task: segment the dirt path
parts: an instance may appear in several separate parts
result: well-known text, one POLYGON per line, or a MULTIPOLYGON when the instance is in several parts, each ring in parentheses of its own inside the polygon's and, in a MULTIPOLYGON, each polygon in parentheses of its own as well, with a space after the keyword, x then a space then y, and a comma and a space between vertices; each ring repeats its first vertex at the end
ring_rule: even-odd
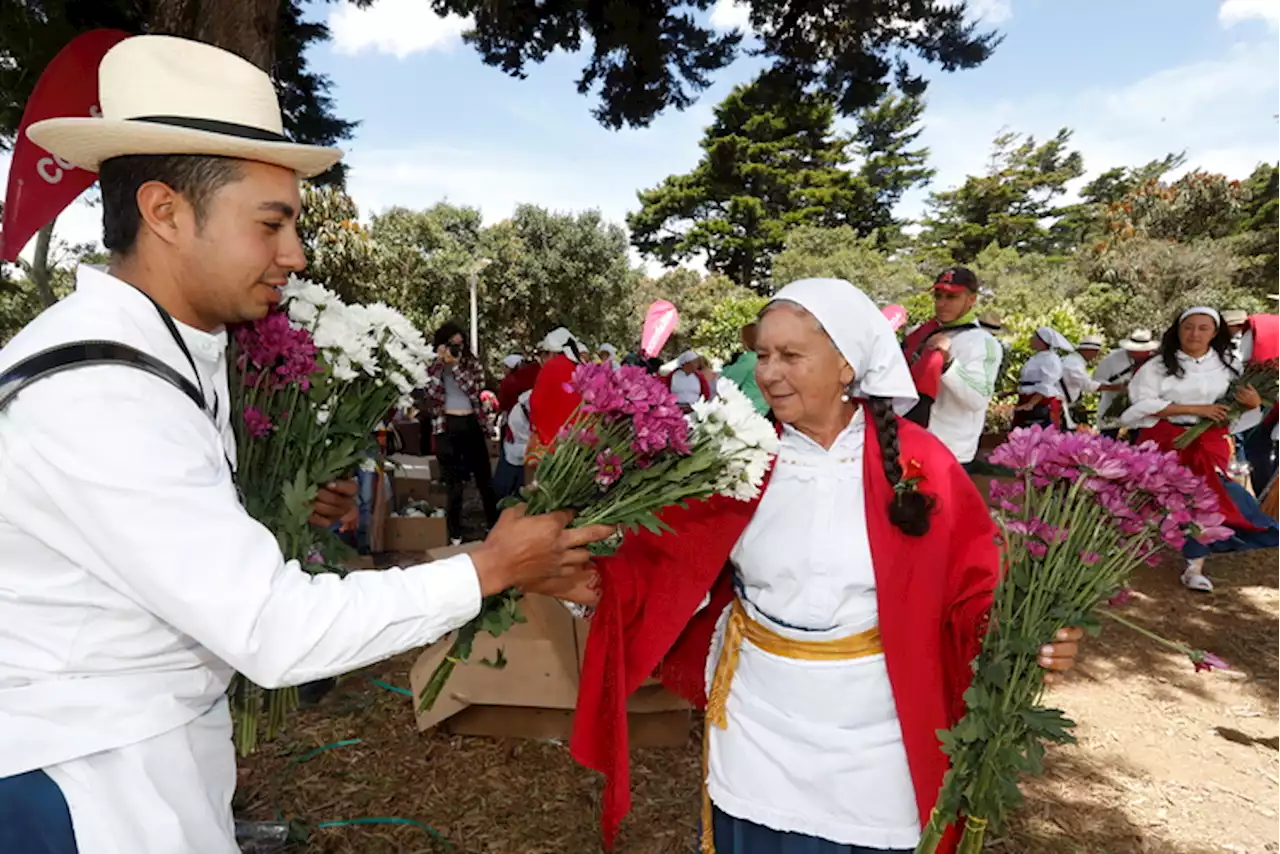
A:
MULTIPOLYGON (((1077 675, 1051 696, 1078 722, 1079 745, 1053 751, 1045 777, 1027 784, 1028 804, 1004 837, 991 840, 987 850, 999 854, 1260 854, 1277 851, 1278 756, 1277 691, 1280 602, 1275 551, 1214 558, 1209 569, 1219 588, 1211 597, 1190 595, 1178 585, 1176 567, 1143 570, 1135 581, 1136 595, 1124 614, 1158 632, 1216 653, 1232 664, 1231 672, 1195 673, 1188 662, 1115 625, 1088 644, 1077 675)), ((416 734, 408 698, 374 686, 366 675, 405 687, 410 655, 345 680, 318 709, 300 712, 292 732, 242 764, 238 815, 244 819, 269 820, 277 811, 318 821, 367 817, 408 817, 431 824, 465 854, 593 854, 599 850, 596 823, 598 779, 571 762, 563 745, 416 734), (287 761, 321 745, 358 737, 362 743, 328 751, 287 768, 287 761)), ((687 748, 637 751, 634 758, 635 810, 616 849, 617 854, 692 854, 697 820, 698 749, 693 734, 687 748)), ((318 830, 304 851, 366 854, 444 851, 419 828, 372 825, 318 830)))

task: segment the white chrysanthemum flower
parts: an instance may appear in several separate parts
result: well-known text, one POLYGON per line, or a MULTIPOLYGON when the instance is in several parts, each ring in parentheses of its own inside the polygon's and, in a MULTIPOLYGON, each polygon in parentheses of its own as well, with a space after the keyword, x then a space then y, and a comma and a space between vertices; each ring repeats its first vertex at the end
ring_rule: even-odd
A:
POLYGON ((326 309, 343 305, 342 300, 333 292, 311 281, 291 274, 286 284, 281 290, 281 298, 286 307, 291 321, 305 328, 312 328, 319 314, 326 309))
POLYGON ((327 403, 316 410, 316 420, 319 425, 327 424, 333 414, 331 408, 327 403))
POLYGON ((772 425, 755 411, 754 407, 736 385, 722 378, 717 385, 718 396, 715 400, 695 402, 692 415, 696 432, 707 440, 716 442, 725 465, 716 482, 716 493, 744 501, 752 500, 758 496, 771 459, 778 450, 777 435, 772 425))

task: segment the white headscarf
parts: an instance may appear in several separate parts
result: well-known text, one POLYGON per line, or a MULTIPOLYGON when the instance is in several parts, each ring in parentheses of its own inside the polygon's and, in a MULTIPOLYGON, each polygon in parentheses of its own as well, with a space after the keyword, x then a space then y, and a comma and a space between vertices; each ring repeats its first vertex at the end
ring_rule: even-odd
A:
POLYGON ((862 397, 878 397, 891 399, 895 410, 900 414, 909 411, 918 401, 916 388, 892 327, 876 305, 864 292, 846 280, 830 278, 813 278, 794 281, 775 295, 772 302, 785 301, 801 306, 817 319, 854 372, 853 394, 862 397))
POLYGON ((541 343, 540 348, 543 352, 554 353, 558 352, 562 353, 575 362, 579 362, 579 354, 575 348, 577 341, 576 337, 566 327, 559 327, 547 334, 541 343))
POLYGON ((1179 324, 1190 316, 1197 315, 1204 315, 1213 319, 1216 326, 1222 326, 1222 318, 1218 311, 1213 308, 1205 306, 1197 306, 1186 309, 1179 317, 1179 324))
POLYGON ((524 356, 517 354, 511 354, 503 359, 502 364, 507 368, 513 370, 522 364, 524 360, 524 356))
POLYGON ((700 358, 696 352, 690 350, 683 353, 677 358, 677 367, 683 367, 688 364, 697 360, 700 358))
POLYGON ((1037 329, 1036 334, 1040 339, 1052 349, 1059 350, 1063 352, 1074 352, 1074 347, 1064 335, 1051 327, 1042 326, 1037 329))

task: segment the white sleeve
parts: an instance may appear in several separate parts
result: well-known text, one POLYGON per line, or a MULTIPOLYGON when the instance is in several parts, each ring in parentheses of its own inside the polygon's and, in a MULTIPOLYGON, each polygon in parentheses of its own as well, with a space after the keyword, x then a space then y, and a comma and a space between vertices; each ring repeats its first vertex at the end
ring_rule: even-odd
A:
POLYGON ((1095 382, 1090 376, 1087 365, 1082 357, 1077 354, 1075 357, 1062 359, 1063 375, 1068 387, 1072 389, 1077 398, 1086 394, 1097 391, 1100 384, 1095 382))
POLYGON ((1120 417, 1121 425, 1132 428, 1140 426, 1143 421, 1152 417, 1173 403, 1161 397, 1161 386, 1167 374, 1160 358, 1156 357, 1144 364, 1135 374, 1128 387, 1130 406, 1120 417))
POLYGON ((72 385, 82 418, 70 419, 53 403, 69 387, 52 377, 23 394, 42 397, 39 405, 10 407, 30 451, 20 463, 37 482, 44 513, 30 524, 65 531, 83 546, 85 568, 111 587, 204 646, 261 686, 278 687, 340 674, 433 641, 477 615, 481 600, 479 582, 469 556, 401 569, 313 575, 284 560, 274 535, 240 508, 215 429, 199 409, 162 382, 138 371, 138 375, 95 392, 81 383, 72 385))
POLYGON ((1047 398, 1062 398, 1063 392, 1060 384, 1063 376, 1062 359, 1051 351, 1042 351, 1032 356, 1024 366, 1020 376, 1019 391, 1024 394, 1039 394, 1047 398))
POLYGON ((1000 344, 994 337, 984 333, 976 334, 971 332, 956 335, 952 342, 953 357, 951 363, 942 374, 941 382, 948 392, 966 408, 972 411, 985 411, 994 393, 1003 354, 1000 344), (980 340, 968 341, 969 338, 980 340))

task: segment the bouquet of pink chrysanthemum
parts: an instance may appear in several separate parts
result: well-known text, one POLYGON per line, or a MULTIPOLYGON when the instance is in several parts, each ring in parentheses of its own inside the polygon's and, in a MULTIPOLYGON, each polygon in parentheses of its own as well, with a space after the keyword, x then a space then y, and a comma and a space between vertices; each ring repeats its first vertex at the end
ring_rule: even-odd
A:
MULTIPOLYGON (((421 334, 401 315, 385 305, 348 305, 322 286, 293 277, 283 290, 280 310, 232 330, 229 362, 232 366, 231 391, 237 447, 236 481, 245 510, 275 534, 285 559, 298 561, 308 571, 342 571, 337 559, 342 549, 333 535, 308 523, 319 486, 349 475, 377 449, 376 429, 392 409, 410 405, 409 392, 424 384, 430 352, 421 334)), ((236 739, 242 753, 251 752, 256 745, 259 713, 266 706, 268 738, 272 737, 296 702, 296 688, 265 691, 239 675, 230 687, 236 739)))
MULTIPOLYGON (((620 535, 596 547, 597 554, 609 554, 620 545, 623 532, 642 528, 658 533, 663 529, 657 515, 663 508, 719 494, 746 501, 756 498, 777 445, 777 433, 732 381, 720 380, 715 401, 698 401, 687 418, 666 385, 639 367, 590 364, 578 367, 568 388, 582 400, 537 467, 534 481, 521 493, 530 515, 570 509, 576 513, 572 526, 607 525, 619 527, 620 535)), ((487 598, 478 617, 459 630, 448 654, 429 679, 420 696, 419 711, 431 708, 458 662, 467 660, 479 630, 498 636, 522 619, 518 609, 519 592, 514 590, 487 598)))
MULTIPOLYGON (((1159 563, 1162 548, 1180 549, 1190 537, 1206 544, 1229 536, 1214 493, 1200 478, 1150 442, 1137 447, 1097 435, 1036 428, 1013 430, 1007 442, 992 454, 991 463, 1014 470, 1016 480, 991 483, 1005 540, 1005 570, 994 595, 990 626, 974 664, 972 682, 965 694, 966 714, 952 730, 939 732, 942 748, 951 760, 936 806, 915 852, 933 854, 947 826, 964 816, 960 854, 978 854, 989 821, 998 828, 1021 799, 1017 778, 1024 773, 1040 773, 1046 743, 1071 743, 1073 723, 1058 709, 1042 707, 1043 673, 1038 663, 1039 652, 1064 626, 1096 630, 1102 615, 1133 626, 1103 606, 1126 596, 1129 573, 1142 562, 1159 563)), ((1225 666, 1215 655, 1168 643, 1189 657, 1198 670, 1225 666)), ((1159 642, 1164 640, 1133 625, 1159 642)))

